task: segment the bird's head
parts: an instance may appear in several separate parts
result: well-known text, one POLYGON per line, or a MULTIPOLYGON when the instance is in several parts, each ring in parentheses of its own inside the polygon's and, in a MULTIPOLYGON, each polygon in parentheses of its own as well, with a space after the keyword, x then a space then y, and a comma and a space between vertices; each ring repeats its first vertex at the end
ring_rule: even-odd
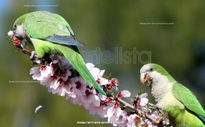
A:
POLYGON ((12 38, 14 45, 21 45, 22 41, 26 38, 26 33, 24 24, 26 16, 28 15, 26 14, 23 15, 16 19, 16 20, 13 25, 13 29, 12 30, 8 32, 8 36, 12 38))
POLYGON ((175 81, 173 77, 172 79, 172 76, 161 66, 157 64, 152 63, 148 63, 150 64, 143 65, 140 71, 140 80, 142 84, 146 84, 150 86, 155 85, 153 84, 161 83, 168 80, 169 81, 175 81))

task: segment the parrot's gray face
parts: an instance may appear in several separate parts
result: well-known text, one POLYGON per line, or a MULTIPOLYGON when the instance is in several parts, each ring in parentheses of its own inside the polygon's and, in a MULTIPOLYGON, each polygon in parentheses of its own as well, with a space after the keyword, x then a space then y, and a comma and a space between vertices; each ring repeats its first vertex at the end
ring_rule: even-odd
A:
POLYGON ((26 37, 26 33, 25 29, 24 24, 20 25, 14 24, 13 26, 13 30, 8 32, 8 37, 9 35, 12 39, 15 46, 16 44, 18 47, 18 45, 22 47, 26 46, 25 45, 26 40, 27 41, 26 37))
POLYGON ((142 84, 148 84, 148 86, 152 86, 156 84, 164 84, 165 81, 167 81, 167 77, 158 72, 157 71, 152 65, 153 64, 147 64, 143 66, 140 71, 140 80, 142 84))
POLYGON ((26 37, 26 33, 25 29, 24 24, 20 25, 14 24, 13 28, 14 36, 18 38, 22 39, 26 37))

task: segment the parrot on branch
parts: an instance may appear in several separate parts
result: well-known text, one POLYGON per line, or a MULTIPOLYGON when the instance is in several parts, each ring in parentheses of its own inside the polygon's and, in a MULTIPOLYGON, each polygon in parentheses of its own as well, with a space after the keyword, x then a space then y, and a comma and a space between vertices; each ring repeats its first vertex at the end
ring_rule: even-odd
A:
POLYGON ((74 34, 70 26, 66 20, 64 18, 57 14, 45 11, 34 11, 36 12, 27 13, 19 17, 15 22, 13 26, 13 31, 8 32, 8 35, 12 37, 14 44, 15 45, 26 51, 25 47, 24 49, 25 42, 30 42, 33 46, 35 50, 36 51, 31 53, 38 58, 42 58, 46 53, 50 53, 54 51, 62 54, 78 72, 86 82, 93 86, 102 94, 106 94, 90 73, 85 64, 84 60, 79 51, 77 47, 78 46, 84 46, 84 44, 80 42, 75 39, 74 34))
POLYGON ((183 85, 178 82, 161 66, 157 64, 151 63, 144 65, 140 70, 140 80, 142 84, 146 84, 151 87, 151 93, 154 97, 157 103, 156 105, 161 108, 165 110, 174 121, 174 124, 178 127, 205 127, 205 112, 201 105, 194 94, 187 88, 183 85))

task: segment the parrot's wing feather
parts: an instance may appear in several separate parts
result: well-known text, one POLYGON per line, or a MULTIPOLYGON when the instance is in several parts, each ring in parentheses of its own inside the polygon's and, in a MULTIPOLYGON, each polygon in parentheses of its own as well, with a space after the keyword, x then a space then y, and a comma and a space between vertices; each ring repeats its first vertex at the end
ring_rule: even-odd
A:
POLYGON ((49 36, 43 39, 44 40, 45 40, 59 44, 66 45, 71 46, 69 45, 78 46, 84 46, 84 44, 76 40, 71 36, 67 36, 53 35, 54 36, 49 36))
POLYGON ((59 15, 45 11, 36 11, 38 12, 33 12, 28 15, 25 20, 25 25, 26 31, 29 36, 33 38, 45 40, 49 40, 48 41, 60 44, 67 45, 83 46, 84 45, 80 42, 74 39, 74 34, 71 28, 64 18, 59 15))
POLYGON ((87 68, 81 55, 77 52, 72 49, 61 45, 57 45, 56 47, 59 51, 63 53, 63 54, 71 64, 79 73, 82 77, 86 81, 91 85, 95 87, 99 92, 105 95, 105 92, 103 90, 93 77, 87 68))
POLYGON ((38 12, 33 12, 28 15, 25 20, 25 25, 27 33, 33 38, 40 39, 46 38, 46 37, 54 35, 59 35, 68 36, 73 35, 70 32, 68 28, 68 23, 60 16, 56 14, 45 11, 36 11, 38 12))
POLYGON ((174 95, 180 102, 184 104, 186 108, 195 113, 201 116, 205 117, 205 112, 201 105, 195 96, 189 89, 185 87, 181 84, 179 83, 175 83, 173 86, 173 87, 172 91, 174 95))

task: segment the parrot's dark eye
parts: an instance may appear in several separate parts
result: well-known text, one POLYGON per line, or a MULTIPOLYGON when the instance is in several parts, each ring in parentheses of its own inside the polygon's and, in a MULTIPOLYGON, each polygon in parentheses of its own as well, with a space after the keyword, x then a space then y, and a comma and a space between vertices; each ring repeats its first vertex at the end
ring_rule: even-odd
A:
POLYGON ((151 68, 150 67, 150 71, 153 71, 155 69, 151 68))
POLYGON ((14 27, 15 30, 17 26, 16 24, 12 27, 14 27))

